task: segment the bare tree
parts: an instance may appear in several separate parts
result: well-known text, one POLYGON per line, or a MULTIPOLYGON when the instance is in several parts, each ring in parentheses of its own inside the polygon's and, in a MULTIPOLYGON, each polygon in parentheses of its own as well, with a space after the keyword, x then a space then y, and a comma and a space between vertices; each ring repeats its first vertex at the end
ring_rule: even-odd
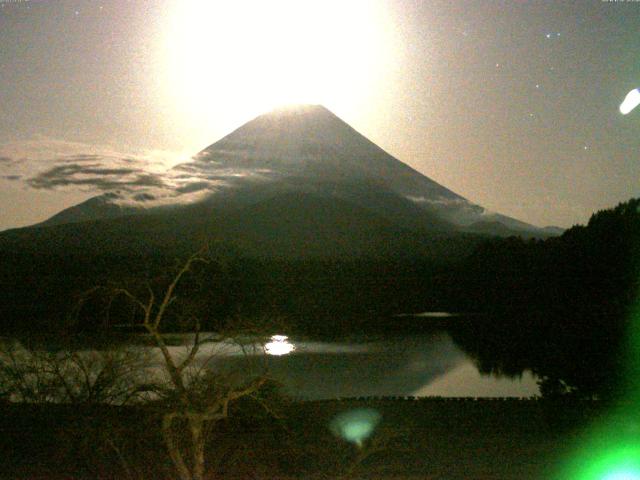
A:
POLYGON ((355 452, 348 455, 341 473, 333 476, 339 480, 346 480, 354 478, 356 472, 362 468, 362 464, 372 457, 385 452, 394 451, 395 454, 398 450, 392 446, 393 442, 401 436, 398 433, 388 429, 377 432, 371 439, 355 445, 355 452))
POLYGON ((140 392, 136 387, 142 380, 147 359, 139 349, 118 347, 102 350, 80 351, 63 350, 51 351, 41 348, 28 349, 17 341, 7 341, 0 343, 0 397, 15 402, 38 403, 99 404, 125 405, 135 400, 140 392))
POLYGON ((160 294, 156 295, 153 288, 148 284, 146 295, 141 296, 125 288, 110 289, 112 298, 122 296, 139 310, 142 316, 141 324, 152 339, 161 356, 161 370, 165 377, 163 384, 151 390, 160 397, 162 412, 162 433, 165 446, 181 480, 204 480, 206 473, 205 449, 209 430, 218 422, 228 417, 230 404, 241 398, 255 395, 268 380, 265 361, 262 367, 249 373, 231 371, 220 368, 220 351, 211 346, 228 347, 231 343, 238 346, 241 355, 264 359, 264 349, 252 339, 241 341, 237 335, 227 335, 219 334, 203 336, 198 318, 192 318, 195 331, 188 345, 178 351, 167 343, 168 335, 162 330, 169 310, 178 298, 177 291, 180 283, 196 264, 210 262, 203 249, 187 259, 160 294))

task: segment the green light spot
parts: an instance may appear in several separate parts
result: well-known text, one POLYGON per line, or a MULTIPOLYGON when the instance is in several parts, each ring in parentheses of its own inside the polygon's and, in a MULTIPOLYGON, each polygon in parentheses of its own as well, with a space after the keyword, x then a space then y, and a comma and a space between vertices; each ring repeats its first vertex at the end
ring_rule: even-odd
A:
POLYGON ((381 419, 380 413, 373 409, 358 409, 341 413, 333 419, 330 425, 330 429, 336 436, 340 436, 347 441, 354 443, 360 446, 373 432, 381 419))
POLYGON ((607 414, 597 420, 580 435, 579 443, 573 446, 567 460, 559 466, 556 480, 640 480, 640 301, 631 312, 627 348, 625 378, 626 382, 624 399, 611 407, 607 414))
POLYGON ((573 478, 577 480, 640 480, 640 444, 636 443, 632 444, 622 444, 615 447, 603 448, 602 444, 598 445, 598 441, 585 446, 581 454, 574 460, 574 465, 561 477, 566 478, 573 478))
POLYGON ((636 471, 617 471, 606 475, 602 480, 640 480, 640 474, 636 471))

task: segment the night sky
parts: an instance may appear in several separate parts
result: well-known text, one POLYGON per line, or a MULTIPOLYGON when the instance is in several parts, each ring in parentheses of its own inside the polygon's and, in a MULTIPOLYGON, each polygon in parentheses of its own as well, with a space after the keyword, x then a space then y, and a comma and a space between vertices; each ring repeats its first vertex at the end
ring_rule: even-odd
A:
POLYGON ((100 192, 96 176, 117 177, 123 163, 156 173, 184 160, 252 118, 282 103, 321 103, 394 156, 459 194, 491 210, 542 226, 584 223, 594 211, 640 195, 640 108, 622 116, 618 108, 628 92, 640 86, 640 2, 588 0, 570 1, 392 1, 356 0, 200 1, 194 0, 0 1, 0 229, 32 224, 100 192), (33 181, 71 156, 90 157, 104 167, 86 173, 86 181, 52 185, 33 181))

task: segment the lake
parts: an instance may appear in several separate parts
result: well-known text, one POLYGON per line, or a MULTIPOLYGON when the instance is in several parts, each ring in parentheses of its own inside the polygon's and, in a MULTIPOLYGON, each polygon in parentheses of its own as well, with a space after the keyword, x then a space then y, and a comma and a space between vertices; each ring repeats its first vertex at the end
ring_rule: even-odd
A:
MULTIPOLYGON (((531 397, 540 393, 535 377, 528 371, 514 378, 480 374, 471 358, 460 349, 445 331, 435 331, 430 333, 365 336, 352 336, 346 341, 317 341, 276 336, 274 354, 282 345, 294 350, 288 354, 267 356, 266 361, 271 376, 282 384, 284 391, 295 398, 313 400, 351 397, 410 396, 475 397, 531 397)), ((216 369, 225 367, 234 372, 245 371, 263 365, 264 356, 252 354, 252 346, 244 351, 235 343, 208 342, 202 345, 196 358, 196 364, 216 369)), ((143 378, 148 379, 162 372, 162 357, 156 348, 144 345, 146 336, 136 335, 131 339, 135 349, 144 350, 146 370, 143 378)), ((193 335, 170 335, 170 352, 177 358, 185 354, 193 335)), ((96 352, 86 348, 79 355, 90 356, 96 352)))
POLYGON ((281 381, 289 394, 306 399, 324 399, 342 397, 378 396, 509 397, 530 397, 540 393, 535 377, 526 370, 520 378, 512 378, 481 375, 471 359, 455 344, 446 332, 395 336, 373 341, 350 339, 349 343, 325 342, 291 342, 297 347, 293 353, 268 359, 273 377, 281 381))
MULTIPOLYGON (((480 374, 471 358, 460 349, 445 331, 427 333, 377 336, 373 341, 370 336, 350 337, 348 342, 300 340, 288 337, 285 341, 296 349, 292 352, 284 355, 268 357, 268 365, 271 376, 281 382, 285 391, 296 398, 313 400, 346 397, 392 396, 493 397, 529 397, 537 395, 539 391, 535 376, 527 370, 519 377, 511 378, 480 374)), ((226 364, 244 361, 240 351, 232 345, 227 345, 221 351, 218 344, 203 348, 199 356, 202 361, 211 355, 213 347, 220 354, 226 364)), ((172 347, 176 354, 181 347, 172 347)))

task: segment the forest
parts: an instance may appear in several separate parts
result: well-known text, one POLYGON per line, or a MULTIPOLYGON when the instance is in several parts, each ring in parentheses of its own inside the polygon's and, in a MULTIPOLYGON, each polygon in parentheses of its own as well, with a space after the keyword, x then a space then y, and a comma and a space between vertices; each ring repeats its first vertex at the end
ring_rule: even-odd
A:
MULTIPOLYGON (((545 380, 545 392, 581 391, 586 395, 605 395, 619 389, 625 362, 625 341, 629 337, 640 279, 640 199, 634 199, 592 215, 587 225, 570 228, 560 236, 546 239, 499 238, 468 235, 457 238, 450 255, 438 257, 407 256, 394 258, 363 257, 348 259, 304 258, 290 259, 244 256, 231 245, 210 244, 206 252, 210 261, 197 267, 181 283, 176 307, 163 322, 167 332, 193 329, 193 324, 184 319, 197 317, 202 330, 216 331, 245 318, 257 323, 276 318, 288 333, 339 339, 351 333, 412 331, 443 327, 427 320, 406 322, 393 315, 429 311, 445 311, 469 314, 465 319, 446 326, 456 341, 476 358, 483 371, 516 375, 528 367, 545 380)), ((140 314, 118 300, 114 302, 94 294, 96 287, 124 286, 138 293, 166 285, 186 254, 172 249, 115 255, 69 250, 52 254, 25 249, 18 251, 1 250, 0 286, 5 300, 0 306, 3 333, 29 339, 61 333, 94 335, 139 330, 140 314)))

